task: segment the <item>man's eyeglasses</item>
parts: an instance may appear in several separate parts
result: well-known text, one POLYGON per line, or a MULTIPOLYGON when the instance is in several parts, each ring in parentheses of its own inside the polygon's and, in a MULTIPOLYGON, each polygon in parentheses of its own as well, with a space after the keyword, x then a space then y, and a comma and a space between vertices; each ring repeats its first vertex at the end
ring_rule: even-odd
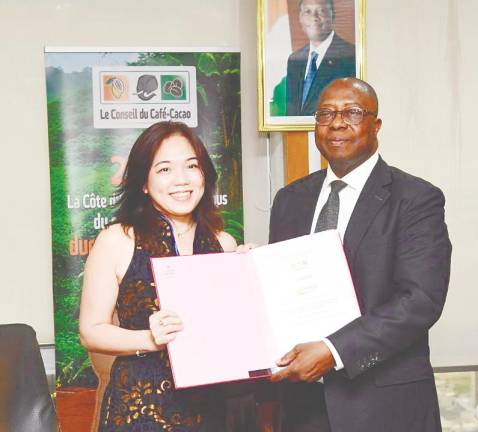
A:
POLYGON ((361 123, 366 115, 370 115, 377 116, 377 113, 365 110, 359 107, 351 107, 340 111, 333 110, 327 109, 321 109, 317 111, 314 116, 317 124, 321 126, 326 126, 332 123, 338 113, 340 113, 342 119, 346 124, 351 125, 357 125, 361 123))

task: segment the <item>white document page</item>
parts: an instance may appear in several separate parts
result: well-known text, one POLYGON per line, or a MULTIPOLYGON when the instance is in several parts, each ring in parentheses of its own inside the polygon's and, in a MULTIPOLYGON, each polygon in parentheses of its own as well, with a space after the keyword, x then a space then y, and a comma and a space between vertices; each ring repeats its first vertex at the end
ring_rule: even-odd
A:
POLYGON ((277 352, 277 359, 299 343, 319 340, 329 335, 361 315, 349 270, 338 231, 330 230, 258 248, 251 251, 264 300, 267 316, 277 352))

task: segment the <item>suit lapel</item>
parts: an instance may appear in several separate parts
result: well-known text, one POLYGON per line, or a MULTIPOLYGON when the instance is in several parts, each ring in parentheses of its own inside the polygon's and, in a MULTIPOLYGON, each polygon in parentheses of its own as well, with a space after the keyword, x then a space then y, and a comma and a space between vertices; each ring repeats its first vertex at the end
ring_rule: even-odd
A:
POLYGON ((352 268, 357 250, 363 237, 369 228, 376 215, 388 199, 390 195, 389 189, 385 187, 392 182, 389 166, 380 158, 376 165, 372 171, 358 199, 348 224, 344 237, 344 248, 350 267, 352 268))

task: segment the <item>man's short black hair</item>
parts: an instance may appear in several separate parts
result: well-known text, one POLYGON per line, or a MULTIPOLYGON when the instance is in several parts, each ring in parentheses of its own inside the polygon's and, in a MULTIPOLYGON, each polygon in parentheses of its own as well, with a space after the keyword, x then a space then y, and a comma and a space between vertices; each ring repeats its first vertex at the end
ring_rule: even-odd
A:
MULTIPOLYGON (((335 18, 335 11, 334 0, 325 0, 327 4, 328 4, 331 9, 332 13, 332 17, 335 18)), ((299 5, 299 12, 304 0, 299 0, 298 7, 299 5)))

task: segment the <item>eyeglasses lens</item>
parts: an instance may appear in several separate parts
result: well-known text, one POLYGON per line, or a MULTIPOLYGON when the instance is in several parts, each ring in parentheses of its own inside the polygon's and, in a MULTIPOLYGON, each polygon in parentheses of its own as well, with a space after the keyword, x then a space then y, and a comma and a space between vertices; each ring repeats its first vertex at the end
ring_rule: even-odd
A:
POLYGON ((342 112, 342 117, 345 122, 352 125, 356 125, 360 123, 362 121, 364 113, 361 109, 353 108, 349 109, 347 109, 342 112))
POLYGON ((364 115, 364 111, 358 108, 351 108, 340 111, 324 110, 317 111, 315 116, 316 122, 320 125, 328 125, 335 119, 336 115, 340 113, 344 122, 351 125, 356 125, 360 123, 363 119, 364 115))

